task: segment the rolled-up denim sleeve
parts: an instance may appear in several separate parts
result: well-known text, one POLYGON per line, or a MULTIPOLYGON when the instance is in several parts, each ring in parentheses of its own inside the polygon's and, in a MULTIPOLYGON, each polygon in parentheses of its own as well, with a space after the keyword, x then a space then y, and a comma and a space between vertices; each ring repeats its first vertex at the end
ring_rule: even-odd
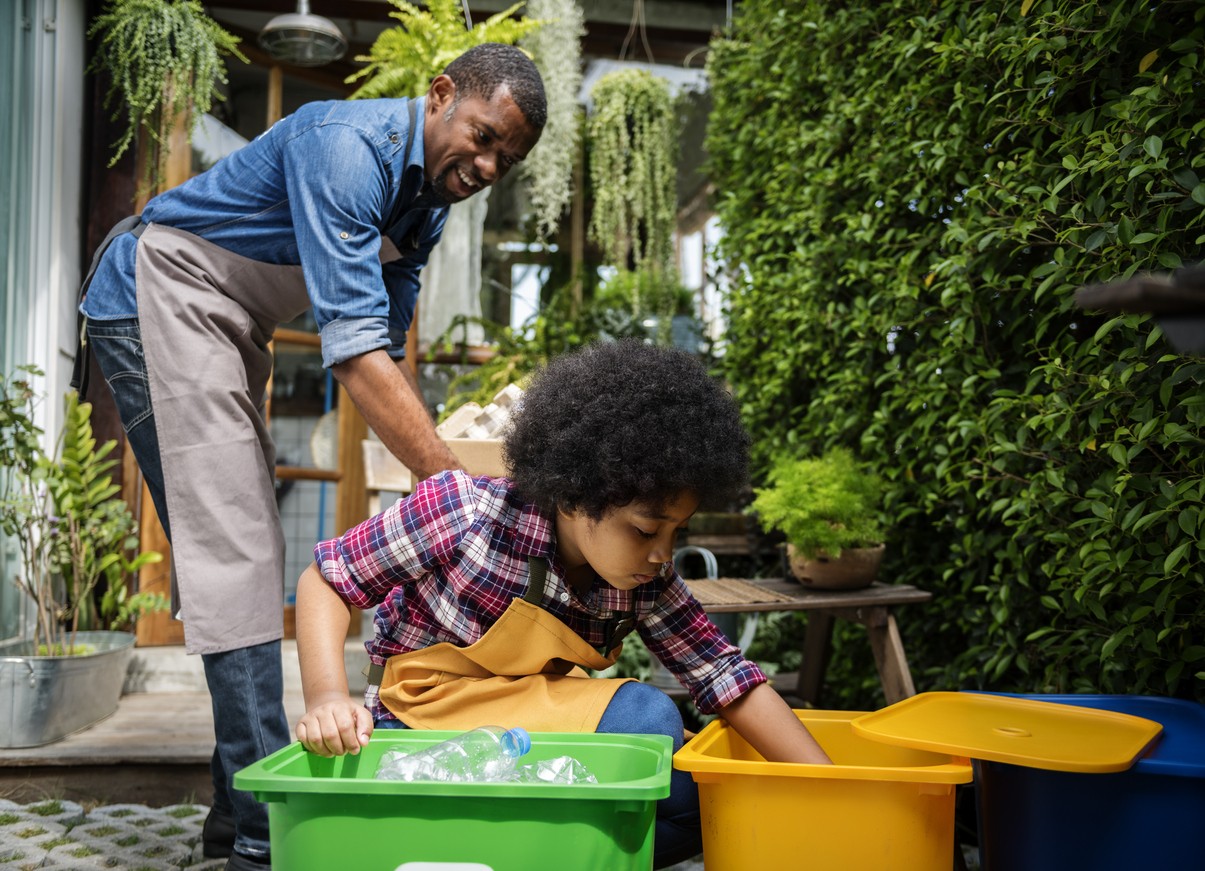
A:
POLYGON ((377 148, 365 132, 349 125, 335 123, 309 127, 290 140, 283 149, 286 184, 302 269, 322 342, 324 365, 330 366, 372 350, 391 347, 390 302, 380 262, 381 235, 379 228, 393 182, 377 148))

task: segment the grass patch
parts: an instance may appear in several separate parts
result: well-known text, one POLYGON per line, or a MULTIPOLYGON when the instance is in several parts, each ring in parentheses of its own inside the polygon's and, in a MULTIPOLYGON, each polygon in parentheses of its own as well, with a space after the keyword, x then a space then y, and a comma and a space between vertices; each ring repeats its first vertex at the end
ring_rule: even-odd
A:
POLYGON ((59 815, 64 812, 64 807, 60 801, 50 801, 40 805, 32 805, 27 808, 28 811, 37 815, 45 817, 59 815))
POLYGON ((100 837, 107 837, 120 831, 120 828, 112 825, 105 824, 94 827, 90 827, 86 829, 87 833, 93 836, 100 837))
POLYGON ((202 811, 193 806, 180 805, 167 810, 167 815, 181 819, 185 819, 199 815, 202 811))

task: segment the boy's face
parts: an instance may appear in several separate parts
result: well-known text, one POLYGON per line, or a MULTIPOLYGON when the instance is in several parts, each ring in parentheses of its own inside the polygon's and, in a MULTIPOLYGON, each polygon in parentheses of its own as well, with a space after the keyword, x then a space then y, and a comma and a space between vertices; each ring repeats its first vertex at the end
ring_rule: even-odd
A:
POLYGON ((573 579, 591 570, 614 588, 627 590, 652 581, 672 558, 677 531, 684 526, 698 508, 699 500, 694 494, 683 494, 660 509, 634 503, 610 511, 597 522, 578 512, 557 512, 558 555, 573 579))

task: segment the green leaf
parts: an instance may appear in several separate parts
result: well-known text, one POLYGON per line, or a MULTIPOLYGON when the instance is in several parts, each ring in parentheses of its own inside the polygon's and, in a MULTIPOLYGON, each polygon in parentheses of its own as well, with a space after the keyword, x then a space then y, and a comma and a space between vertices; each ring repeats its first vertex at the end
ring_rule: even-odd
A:
POLYGON ((1163 570, 1166 574, 1171 574, 1175 568, 1183 559, 1195 542, 1187 541, 1182 543, 1170 552, 1164 561, 1163 570))

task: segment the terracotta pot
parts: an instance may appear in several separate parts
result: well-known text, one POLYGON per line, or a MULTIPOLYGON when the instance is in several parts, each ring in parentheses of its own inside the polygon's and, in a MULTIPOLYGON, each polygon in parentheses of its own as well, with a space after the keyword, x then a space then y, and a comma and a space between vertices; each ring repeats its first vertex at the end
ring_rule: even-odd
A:
POLYGON ((875 581, 885 550, 885 545, 881 544, 875 547, 863 548, 848 548, 842 551, 839 557, 833 558, 823 555, 808 559, 796 553, 794 546, 788 545, 787 549, 788 561, 791 573, 804 586, 820 589, 857 589, 866 587, 875 581))

